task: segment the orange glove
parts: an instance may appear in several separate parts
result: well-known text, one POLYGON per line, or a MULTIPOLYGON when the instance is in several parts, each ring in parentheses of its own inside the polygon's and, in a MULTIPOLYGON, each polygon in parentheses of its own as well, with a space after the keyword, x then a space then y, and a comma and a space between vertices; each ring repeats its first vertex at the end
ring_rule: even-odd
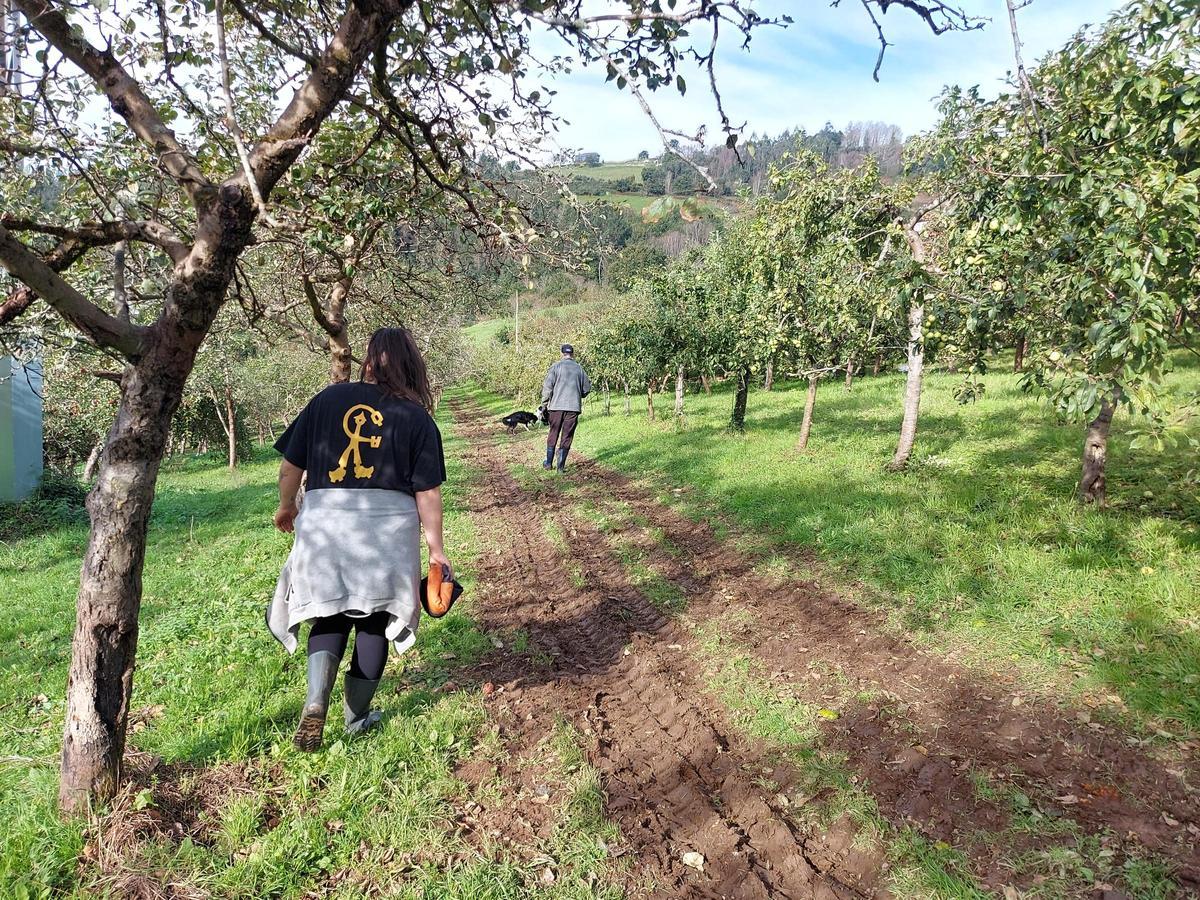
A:
POLYGON ((450 579, 450 572, 449 567, 434 563, 430 565, 429 573, 423 584, 422 601, 425 610, 431 617, 439 618, 445 615, 462 592, 461 585, 450 579))

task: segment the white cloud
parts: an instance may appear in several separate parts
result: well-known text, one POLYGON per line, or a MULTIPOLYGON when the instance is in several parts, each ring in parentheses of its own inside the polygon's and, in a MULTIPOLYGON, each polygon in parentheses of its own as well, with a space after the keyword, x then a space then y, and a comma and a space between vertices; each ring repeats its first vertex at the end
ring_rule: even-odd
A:
MULTIPOLYGON (((795 21, 788 29, 761 29, 745 53, 730 39, 718 59, 717 75, 727 111, 735 123, 748 122, 750 132, 775 133, 798 125, 814 131, 829 120, 839 127, 853 120, 880 120, 899 125, 908 134, 931 126, 936 118, 936 98, 947 84, 980 85, 985 92, 996 93, 1013 64, 1004 0, 980 0, 968 4, 970 12, 992 19, 981 31, 934 36, 916 17, 899 8, 880 18, 890 43, 878 84, 871 79, 878 47, 874 29, 859 5, 846 0, 836 9, 821 0, 764 0, 755 6, 762 15, 789 14, 795 21)), ((556 81, 555 110, 567 120, 557 139, 561 146, 599 151, 607 159, 628 159, 644 148, 656 153, 658 138, 633 97, 604 82, 604 73, 596 71, 577 71, 556 81)), ((1120 5, 1114 0, 1036 0, 1018 14, 1027 64, 1059 46, 1084 25, 1101 21, 1120 5)), ((663 124, 690 133, 704 123, 711 139, 719 138, 718 120, 703 76, 684 72, 690 84, 686 97, 667 89, 649 97, 663 124)))

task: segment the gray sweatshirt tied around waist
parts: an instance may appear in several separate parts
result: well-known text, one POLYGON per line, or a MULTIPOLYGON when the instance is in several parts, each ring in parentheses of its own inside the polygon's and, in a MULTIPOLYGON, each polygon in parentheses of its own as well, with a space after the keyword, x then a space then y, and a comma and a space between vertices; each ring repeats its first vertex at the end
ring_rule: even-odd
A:
POLYGON ((413 497, 401 491, 369 489, 320 489, 307 492, 295 525, 295 541, 279 578, 266 618, 270 631, 290 653, 295 651, 301 623, 341 613, 363 616, 385 610, 390 618, 385 633, 399 654, 413 645, 421 614, 419 589, 421 570, 419 514, 413 497))

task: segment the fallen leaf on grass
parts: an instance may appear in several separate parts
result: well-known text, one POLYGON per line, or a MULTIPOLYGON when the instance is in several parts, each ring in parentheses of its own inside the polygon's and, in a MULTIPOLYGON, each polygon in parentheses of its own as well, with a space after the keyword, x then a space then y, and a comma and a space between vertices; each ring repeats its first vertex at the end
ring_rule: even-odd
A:
POLYGON ((829 720, 835 720, 839 718, 839 714, 834 710, 826 708, 820 708, 817 713, 819 717, 829 720))

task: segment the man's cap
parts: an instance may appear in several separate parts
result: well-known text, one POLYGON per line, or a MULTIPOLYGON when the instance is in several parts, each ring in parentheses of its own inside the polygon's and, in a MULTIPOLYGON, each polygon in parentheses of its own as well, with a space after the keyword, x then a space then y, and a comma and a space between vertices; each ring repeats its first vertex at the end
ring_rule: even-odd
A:
POLYGON ((573 345, 569 344, 563 344, 561 347, 561 352, 564 354, 573 354, 574 350, 573 345))

